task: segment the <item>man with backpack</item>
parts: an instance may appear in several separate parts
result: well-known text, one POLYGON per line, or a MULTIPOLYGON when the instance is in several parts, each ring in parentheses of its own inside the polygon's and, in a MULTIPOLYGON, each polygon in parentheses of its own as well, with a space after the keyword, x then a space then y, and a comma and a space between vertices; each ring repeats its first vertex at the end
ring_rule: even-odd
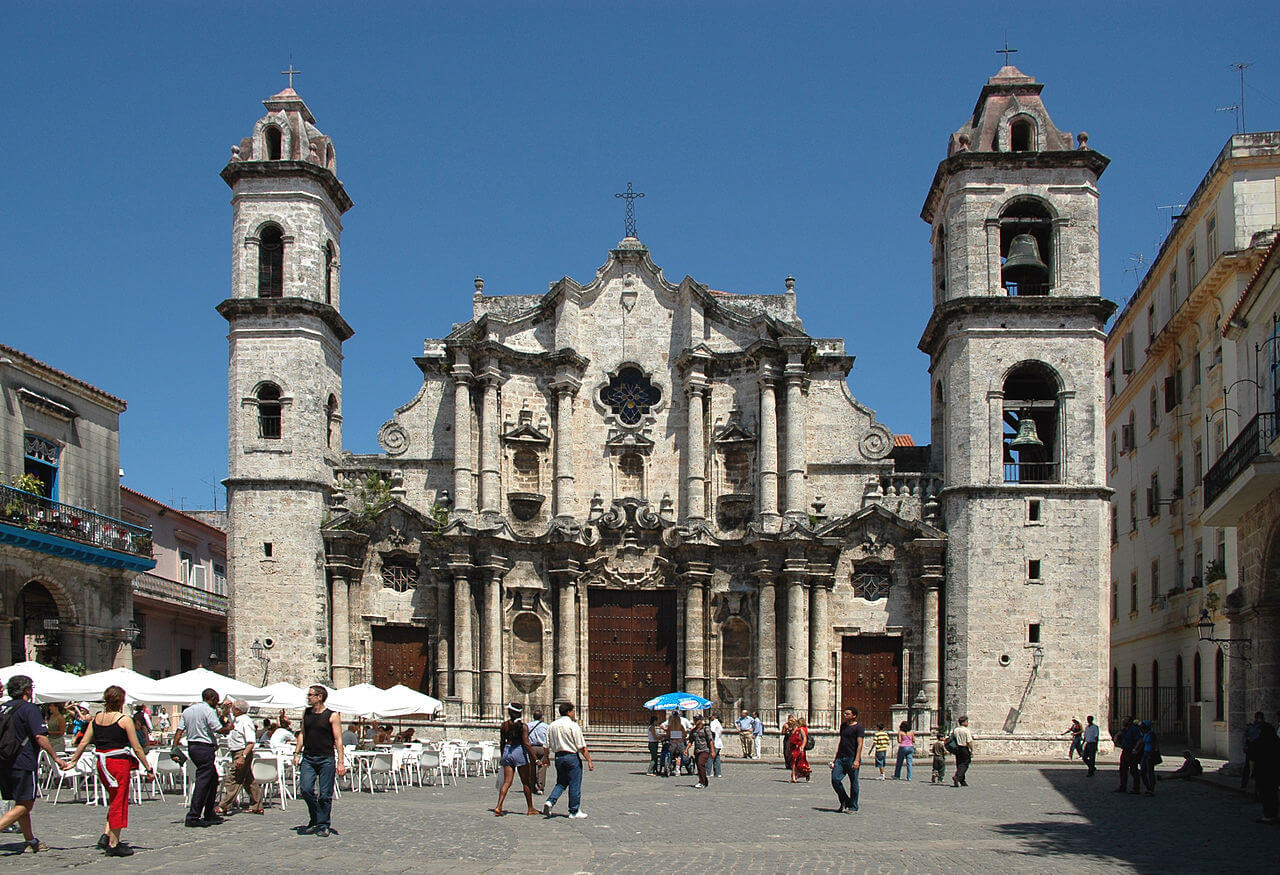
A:
POLYGON ((946 743, 947 749, 956 757, 956 765, 953 777, 953 787, 967 787, 966 774, 972 759, 972 750, 973 738, 968 726, 968 719, 966 715, 961 715, 958 724, 952 732, 946 743))
POLYGON ((24 837, 24 851, 28 846, 34 853, 47 850, 48 846, 34 836, 30 814, 38 793, 36 779, 38 764, 36 747, 45 750, 59 767, 65 770, 70 767, 54 750, 48 739, 48 729, 37 706, 32 704, 33 686, 31 678, 25 675, 13 675, 7 682, 6 690, 11 700, 0 707, 0 798, 13 801, 13 807, 0 818, 0 832, 17 822, 24 837))

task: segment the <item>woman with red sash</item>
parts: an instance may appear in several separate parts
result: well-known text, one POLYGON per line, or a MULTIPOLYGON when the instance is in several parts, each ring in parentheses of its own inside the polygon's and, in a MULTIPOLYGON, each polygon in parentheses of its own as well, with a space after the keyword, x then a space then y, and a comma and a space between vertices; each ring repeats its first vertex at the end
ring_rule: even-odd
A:
POLYGON ((88 746, 95 745, 98 776, 106 789, 108 800, 108 815, 104 832, 97 844, 109 856, 128 856, 134 853, 131 847, 120 840, 120 832, 128 824, 128 802, 132 771, 136 764, 144 764, 150 781, 154 776, 154 771, 146 765, 145 753, 139 742, 133 719, 123 712, 125 692, 119 685, 113 685, 104 690, 104 710, 89 721, 84 735, 70 761, 70 768, 74 767, 88 746))

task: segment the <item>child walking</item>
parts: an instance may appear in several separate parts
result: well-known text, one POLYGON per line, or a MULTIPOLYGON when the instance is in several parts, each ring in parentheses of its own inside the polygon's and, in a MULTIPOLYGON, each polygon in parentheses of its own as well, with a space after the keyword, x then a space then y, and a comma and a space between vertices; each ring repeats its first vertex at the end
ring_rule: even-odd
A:
POLYGON ((945 742, 945 733, 939 729, 935 740, 932 744, 930 749, 932 757, 932 770, 930 783, 944 783, 947 752, 945 742))
POLYGON ((879 772, 878 780, 886 780, 885 772, 887 756, 887 752, 890 746, 890 737, 886 731, 883 723, 878 723, 876 732, 873 737, 873 748, 875 756, 875 764, 879 772))

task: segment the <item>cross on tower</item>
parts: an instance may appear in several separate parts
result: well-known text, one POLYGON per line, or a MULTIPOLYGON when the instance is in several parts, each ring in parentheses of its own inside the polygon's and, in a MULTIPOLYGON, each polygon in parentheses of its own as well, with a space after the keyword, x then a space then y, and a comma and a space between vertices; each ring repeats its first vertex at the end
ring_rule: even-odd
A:
POLYGON ((1010 66, 1010 61, 1009 56, 1014 53, 1018 53, 1018 49, 1014 48, 1009 48, 1007 39, 1006 38, 1004 48, 996 51, 995 53, 1005 55, 1004 66, 1010 66))
POLYGON ((639 198, 643 198, 646 194, 634 192, 632 182, 628 181, 627 190, 623 193, 616 193, 614 198, 621 198, 626 200, 625 226, 626 233, 625 237, 636 238, 636 223, 634 209, 634 201, 639 198))
POLYGON ((301 73, 302 72, 293 68, 291 60, 289 69, 285 71, 281 71, 281 75, 285 75, 289 76, 289 83, 288 87, 292 90, 293 84, 293 76, 301 73))

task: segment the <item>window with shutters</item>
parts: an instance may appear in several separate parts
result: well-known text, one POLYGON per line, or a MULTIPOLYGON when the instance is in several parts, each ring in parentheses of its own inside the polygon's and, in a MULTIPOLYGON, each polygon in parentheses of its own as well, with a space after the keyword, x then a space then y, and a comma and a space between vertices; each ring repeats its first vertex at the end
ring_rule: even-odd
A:
POLYGON ((258 389, 256 393, 258 420, 258 437, 263 439, 276 440, 281 439, 282 429, 282 415, 281 392, 278 386, 272 383, 264 383, 258 389))
POLYGON ((259 233, 258 280, 257 288, 259 297, 266 298, 281 297, 283 293, 283 251, 284 247, 283 232, 279 225, 269 224, 263 227, 259 233))

